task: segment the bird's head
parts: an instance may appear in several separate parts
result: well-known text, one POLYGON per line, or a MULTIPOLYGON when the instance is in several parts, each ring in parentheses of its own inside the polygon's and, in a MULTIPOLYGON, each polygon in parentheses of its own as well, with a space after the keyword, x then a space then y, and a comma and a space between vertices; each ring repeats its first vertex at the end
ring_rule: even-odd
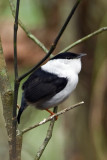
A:
POLYGON ((61 53, 57 55, 50 59, 56 61, 57 61, 61 63, 66 64, 64 65, 68 67, 68 69, 72 69, 73 70, 77 73, 79 73, 81 69, 81 57, 85 56, 87 54, 83 53, 77 54, 76 53, 68 52, 65 52, 61 53))

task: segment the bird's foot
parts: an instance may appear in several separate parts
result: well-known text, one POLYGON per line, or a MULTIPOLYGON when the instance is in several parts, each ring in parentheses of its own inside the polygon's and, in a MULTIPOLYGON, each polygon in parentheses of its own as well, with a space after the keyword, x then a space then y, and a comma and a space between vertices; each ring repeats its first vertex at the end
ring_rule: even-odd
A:
MULTIPOLYGON (((55 115, 53 114, 56 114, 48 109, 44 109, 52 115, 49 116, 55 115)), ((59 119, 58 118, 58 116, 55 116, 55 120, 59 119)))

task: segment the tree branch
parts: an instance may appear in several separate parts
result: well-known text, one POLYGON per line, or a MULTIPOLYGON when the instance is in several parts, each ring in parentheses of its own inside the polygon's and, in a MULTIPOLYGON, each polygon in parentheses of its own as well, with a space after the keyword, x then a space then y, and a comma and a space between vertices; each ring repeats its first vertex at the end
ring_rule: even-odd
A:
POLYGON ((0 90, 2 103, 3 109, 3 114, 5 121, 6 128, 8 136, 9 150, 9 155, 11 160, 12 156, 12 126, 11 128, 12 124, 12 114, 13 98, 13 92, 10 85, 7 73, 6 65, 5 60, 3 55, 3 51, 1 41, 0 39, 0 90))
MULTIPOLYGON (((48 53, 48 49, 45 47, 43 43, 42 43, 30 32, 21 21, 19 18, 18 22, 20 26, 29 38, 35 42, 33 43, 35 43, 46 53, 48 53)), ((9 0, 10 8, 12 12, 13 17, 15 17, 15 7, 13 3, 13 0, 9 0)))
POLYGON ((64 24, 58 34, 55 40, 54 41, 54 42, 51 47, 48 53, 47 54, 39 63, 26 73, 20 77, 19 78, 18 80, 19 82, 31 73, 39 67, 52 53, 55 49, 58 42, 62 35, 68 24, 74 13, 80 2, 80 0, 77 0, 75 4, 71 10, 71 11, 66 20, 64 24))
MULTIPOLYGON (((49 127, 47 131, 47 133, 42 145, 40 147, 36 155, 36 156, 35 160, 39 160, 43 153, 48 143, 52 136, 53 129, 55 121, 55 118, 53 118, 50 123, 49 127)), ((55 113, 57 113, 58 107, 55 107, 53 111, 55 113)))
POLYGON ((16 7, 15 17, 14 28, 14 72, 15 76, 14 87, 14 96, 13 107, 13 111, 12 126, 12 156, 11 160, 20 160, 21 156, 21 151, 22 139, 21 137, 17 138, 16 137, 17 121, 16 117, 17 115, 17 103, 18 95, 19 83, 17 79, 18 79, 18 72, 17 57, 17 38, 18 22, 19 10, 20 0, 17 0, 16 7))
POLYGON ((80 39, 70 45, 61 51, 60 53, 63 52, 65 52, 69 50, 79 44, 87 40, 92 37, 101 33, 105 31, 107 31, 107 27, 103 27, 95 31, 80 39))
POLYGON ((75 108, 83 104, 84 104, 83 100, 82 102, 80 102, 69 107, 64 109, 53 115, 46 119, 45 119, 37 124, 34 125, 28 128, 23 130, 19 133, 18 134, 17 136, 22 135, 27 132, 30 131, 30 130, 35 128, 48 122, 49 121, 50 121, 55 118, 55 117, 65 113, 70 110, 75 108))

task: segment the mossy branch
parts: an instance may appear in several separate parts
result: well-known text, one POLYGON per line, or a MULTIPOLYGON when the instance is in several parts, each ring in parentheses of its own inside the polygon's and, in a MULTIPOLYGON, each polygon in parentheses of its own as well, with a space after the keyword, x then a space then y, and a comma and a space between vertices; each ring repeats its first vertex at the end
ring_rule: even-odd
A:
MULTIPOLYGON (((50 139, 51 139, 54 126, 55 122, 55 118, 53 118, 50 122, 47 132, 46 136, 44 140, 37 153, 36 154, 35 160, 39 160, 43 153, 50 139)), ((56 113, 57 113, 58 107, 56 107, 58 106, 54 107, 53 112, 56 113)))
POLYGON ((59 116, 67 112, 68 111, 69 111, 75 108, 80 106, 80 105, 84 104, 83 100, 82 102, 80 102, 69 107, 62 110, 58 112, 46 119, 45 119, 37 124, 34 125, 30 127, 23 130, 19 133, 18 134, 17 136, 22 135, 31 130, 46 123, 50 121, 56 117, 57 116, 59 116))
POLYGON ((107 27, 103 27, 95 31, 80 39, 70 45, 61 51, 59 52, 65 52, 78 45, 81 43, 82 43, 87 40, 89 40, 89 38, 93 38, 92 37, 101 33, 105 31, 107 31, 107 27))
POLYGON ((12 146, 12 126, 11 128, 12 124, 12 114, 13 98, 13 91, 12 91, 10 83, 8 77, 6 66, 5 59, 4 59, 2 46, 1 39, 0 42, 0 87, 1 97, 3 110, 3 114, 5 122, 5 124, 8 136, 9 150, 9 155, 11 160, 12 154, 11 150, 12 146))
MULTIPOLYGON (((48 49, 44 46, 44 44, 39 41, 27 28, 22 22, 19 18, 18 23, 23 30, 30 39, 34 41, 33 42, 37 44, 45 53, 48 53, 48 49)), ((13 1, 14 0, 9 0, 10 7, 13 17, 15 17, 15 7, 13 1)))

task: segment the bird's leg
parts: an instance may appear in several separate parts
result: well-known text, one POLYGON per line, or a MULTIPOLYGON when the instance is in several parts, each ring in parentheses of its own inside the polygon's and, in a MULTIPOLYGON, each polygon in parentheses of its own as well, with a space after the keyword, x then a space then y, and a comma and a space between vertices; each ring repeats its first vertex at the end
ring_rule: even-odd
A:
MULTIPOLYGON (((51 114, 51 116, 55 114, 55 113, 49 110, 50 109, 44 109, 51 114)), ((58 116, 55 116, 55 120, 59 119, 58 118, 58 116)))

